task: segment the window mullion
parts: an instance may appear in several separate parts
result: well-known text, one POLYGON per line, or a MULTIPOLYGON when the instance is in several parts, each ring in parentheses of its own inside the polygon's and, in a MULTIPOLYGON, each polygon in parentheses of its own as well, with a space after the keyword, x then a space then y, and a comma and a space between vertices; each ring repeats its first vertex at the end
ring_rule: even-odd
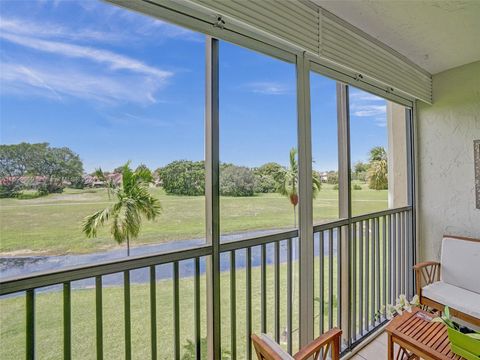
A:
POLYGON ((205 154, 205 163, 206 185, 205 189, 206 199, 206 233, 207 242, 212 246, 212 252, 207 261, 207 334, 209 359, 220 359, 221 336, 220 331, 220 258, 219 247, 220 239, 219 208, 219 59, 219 41, 207 35, 206 40, 206 88, 205 126, 206 132, 205 141, 206 145, 205 154))

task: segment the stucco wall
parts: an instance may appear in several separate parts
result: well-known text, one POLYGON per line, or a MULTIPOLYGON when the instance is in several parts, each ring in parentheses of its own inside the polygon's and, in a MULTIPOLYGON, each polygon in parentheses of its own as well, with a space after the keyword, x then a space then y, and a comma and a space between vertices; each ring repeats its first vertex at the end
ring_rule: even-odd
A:
POLYGON ((473 139, 480 139, 480 61, 433 75, 433 105, 419 103, 417 109, 418 219, 418 239, 419 260, 439 259, 442 234, 454 234, 480 238, 480 210, 475 208, 475 188, 473 154, 473 139))

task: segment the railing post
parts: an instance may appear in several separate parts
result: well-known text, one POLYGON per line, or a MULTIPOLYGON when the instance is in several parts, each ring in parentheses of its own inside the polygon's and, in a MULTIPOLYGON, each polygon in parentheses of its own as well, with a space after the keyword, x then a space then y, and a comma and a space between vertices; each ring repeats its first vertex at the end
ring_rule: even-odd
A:
POLYGON ((306 345, 313 339, 314 331, 314 308, 313 303, 314 273, 313 269, 314 253, 312 207, 313 209, 312 196, 312 164, 310 103, 309 80, 309 63, 305 58, 305 54, 297 55, 296 71, 297 81, 298 127, 299 201, 299 307, 300 331, 300 348, 306 345))
POLYGON ((207 241, 212 247, 212 254, 207 260, 207 328, 208 350, 208 359, 220 359, 221 346, 220 327, 221 323, 220 314, 220 256, 219 249, 220 235, 219 212, 219 103, 219 97, 218 40, 207 35, 206 40, 206 89, 205 126, 206 130, 205 143, 206 147, 205 151, 206 157, 205 161, 206 185, 205 189, 206 201, 206 232, 207 241))
MULTIPOLYGON (((351 181, 350 176, 350 135, 349 114, 348 91, 347 85, 337 82, 337 112, 338 134, 338 154, 339 168, 338 173, 339 195, 339 214, 340 218, 346 218, 350 219, 352 215, 351 210, 351 189, 350 185, 351 181)), ((351 223, 347 226, 341 227, 341 244, 337 249, 337 261, 340 261, 340 275, 340 298, 336 305, 340 307, 340 319, 339 323, 342 329, 342 342, 345 346, 349 346, 351 337, 350 316, 350 247, 351 223), (338 252, 340 248, 340 255, 338 252)))

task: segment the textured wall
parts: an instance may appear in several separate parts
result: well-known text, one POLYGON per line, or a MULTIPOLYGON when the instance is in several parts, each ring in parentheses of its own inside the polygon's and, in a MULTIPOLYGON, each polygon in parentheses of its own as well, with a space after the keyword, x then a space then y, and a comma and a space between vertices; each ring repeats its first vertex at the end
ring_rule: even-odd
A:
POLYGON ((473 153, 473 139, 480 139, 480 61, 446 71, 433 76, 433 105, 419 104, 417 108, 417 153, 418 175, 418 231, 419 260, 439 259, 442 234, 454 234, 480 238, 480 210, 475 208, 475 187, 473 153))

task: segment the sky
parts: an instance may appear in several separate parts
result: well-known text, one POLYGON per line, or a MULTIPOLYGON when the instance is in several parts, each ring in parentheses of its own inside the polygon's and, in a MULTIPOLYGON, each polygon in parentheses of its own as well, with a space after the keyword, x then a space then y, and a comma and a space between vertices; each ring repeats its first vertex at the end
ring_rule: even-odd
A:
MULTIPOLYGON (((56 147, 68 147, 80 155, 87 173, 99 167, 110 170, 129 161, 135 166, 142 163, 154 169, 177 159, 200 160, 204 158, 205 37, 201 34, 99 1, 32 1, 0 1, 0 143, 5 144, 47 142, 56 147)), ((220 48, 220 161, 253 167, 272 161, 287 165, 289 150, 297 144, 296 118, 295 65, 222 41, 220 48)), ((312 73, 311 78, 312 149, 315 169, 323 171, 337 169, 337 142, 335 81, 312 73)), ((352 161, 367 160, 370 147, 387 145, 386 118, 386 101, 357 89, 351 89, 350 101, 352 161)))

